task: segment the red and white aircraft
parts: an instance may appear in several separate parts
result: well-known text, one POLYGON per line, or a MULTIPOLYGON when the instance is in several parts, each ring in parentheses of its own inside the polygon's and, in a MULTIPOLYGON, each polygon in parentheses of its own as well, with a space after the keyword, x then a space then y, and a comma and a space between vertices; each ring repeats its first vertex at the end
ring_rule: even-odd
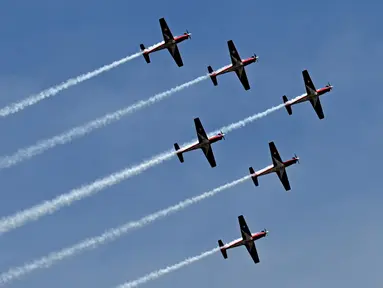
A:
POLYGON ((248 80, 244 67, 248 65, 257 61, 259 57, 255 55, 250 57, 246 59, 241 59, 237 50, 232 40, 228 40, 228 47, 230 54, 232 64, 226 66, 214 72, 212 66, 208 66, 208 72, 210 73, 210 77, 215 87, 218 85, 217 78, 215 78, 219 75, 234 71, 238 77, 243 86, 245 90, 249 90, 250 86, 248 80))
POLYGON ((211 144, 221 140, 225 138, 223 133, 221 132, 209 138, 206 133, 203 127, 199 118, 195 118, 194 121, 197 134, 198 138, 198 143, 192 145, 188 147, 181 149, 177 143, 174 144, 175 150, 177 151, 177 155, 181 163, 184 163, 183 153, 197 149, 201 149, 204 153, 208 161, 212 167, 216 167, 216 163, 214 155, 212 149, 211 144))
POLYGON ((253 181, 256 186, 259 185, 258 181, 258 177, 264 175, 276 172, 285 189, 287 191, 291 190, 290 184, 288 178, 285 168, 294 164, 299 163, 299 158, 295 155, 293 158, 286 161, 282 161, 278 151, 274 143, 275 142, 269 142, 269 147, 272 159, 273 164, 260 170, 256 172, 254 171, 253 167, 249 167, 250 174, 253 181))
POLYGON ((238 219, 242 235, 242 239, 238 239, 224 245, 222 240, 218 240, 219 246, 224 259, 227 259, 227 250, 233 248, 244 245, 247 249, 255 264, 260 262, 259 258, 255 244, 255 241, 264 237, 268 234, 268 231, 265 229, 259 232, 252 234, 249 229, 243 215, 239 215, 238 219))
POLYGON ((319 97, 320 96, 332 90, 333 86, 328 83, 324 88, 316 89, 307 70, 303 70, 302 73, 305 85, 306 94, 301 96, 296 99, 289 101, 286 95, 282 97, 285 104, 286 109, 289 115, 292 115, 292 110, 291 106, 295 104, 301 103, 309 100, 314 109, 319 119, 323 119, 324 117, 323 109, 322 108, 319 97))
POLYGON ((168 50, 178 66, 178 67, 182 67, 183 63, 177 44, 187 39, 191 39, 191 34, 187 31, 182 35, 174 37, 173 36, 164 18, 159 19, 159 20, 164 40, 160 43, 149 49, 145 48, 144 44, 140 44, 141 51, 143 51, 143 56, 148 64, 151 62, 149 56, 150 53, 164 49, 168 49, 168 50))

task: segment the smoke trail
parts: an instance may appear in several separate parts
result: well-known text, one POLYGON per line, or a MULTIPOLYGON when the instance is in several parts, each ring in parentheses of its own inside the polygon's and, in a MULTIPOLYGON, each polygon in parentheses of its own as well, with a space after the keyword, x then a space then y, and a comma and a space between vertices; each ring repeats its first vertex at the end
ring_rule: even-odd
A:
MULTIPOLYGON (((13 103, 1 109, 0 110, 0 116, 5 117, 9 115, 20 111, 47 98, 55 95, 61 91, 83 82, 119 66, 123 64, 140 56, 143 52, 138 52, 134 54, 108 64, 95 70, 67 80, 56 86, 47 89, 35 95, 33 95, 19 102, 13 103)), ((158 44, 154 44, 153 47, 158 44)), ((152 47, 147 48, 149 49, 152 47)))
POLYGON ((170 89, 164 92, 155 95, 146 100, 139 101, 128 107, 106 115, 81 126, 76 127, 61 134, 48 139, 44 139, 29 147, 21 149, 12 155, 0 158, 0 169, 7 168, 12 166, 22 161, 26 160, 58 145, 68 143, 75 139, 83 136, 95 130, 103 127, 117 121, 124 116, 151 105, 164 99, 172 95, 173 94, 200 82, 208 78, 210 75, 205 75, 170 89))
MULTIPOLYGON (((63 194, 53 199, 16 213, 13 215, 0 219, 0 234, 1 234, 21 226, 31 221, 35 221, 47 214, 52 214, 63 207, 71 205, 73 202, 78 201, 97 193, 105 188, 116 184, 133 176, 141 173, 152 167, 172 158, 177 153, 172 149, 143 162, 140 164, 120 171, 87 185, 74 189, 66 194, 63 194)), ((282 108, 285 104, 281 104, 263 112, 255 114, 249 117, 218 129, 212 133, 217 133, 222 130, 227 133, 243 127, 258 119, 262 118, 275 111, 282 108)), ((182 144, 182 146, 192 145, 196 140, 182 144)))
POLYGON ((52 200, 48 200, 40 204, 38 204, 30 208, 18 212, 11 216, 3 217, 0 221, 0 234, 4 233, 21 226, 31 221, 35 221, 47 214, 52 214, 63 207, 71 205, 74 202, 90 196, 108 187, 116 184, 128 178, 141 173, 147 169, 161 163, 166 160, 170 159, 176 153, 172 149, 166 152, 158 155, 149 160, 147 160, 138 165, 123 170, 103 178, 97 180, 90 184, 77 188, 76 188, 65 194, 60 195, 52 200))
POLYGON ((88 249, 94 249, 102 245, 121 237, 126 234, 131 230, 143 227, 155 221, 166 217, 173 213, 175 213, 201 201, 216 195, 217 194, 244 182, 252 176, 248 175, 241 178, 194 197, 187 199, 167 208, 146 216, 137 221, 129 222, 121 226, 109 230, 98 236, 86 239, 70 247, 61 250, 57 252, 53 252, 46 256, 18 267, 9 269, 8 271, 0 275, 0 284, 4 284, 30 273, 37 269, 48 268, 57 262, 78 254, 88 249))
MULTIPOLYGON (((242 120, 231 124, 216 130, 217 131, 212 132, 212 134, 216 134, 220 132, 221 131, 224 133, 228 133, 234 130, 245 127, 247 125, 274 112, 284 107, 285 105, 283 102, 282 104, 275 106, 264 111, 260 113, 255 114, 246 118, 242 120)), ((294 98, 290 100, 293 101, 302 96, 298 96, 294 98)))
POLYGON ((209 256, 219 251, 219 247, 202 253, 200 255, 188 258, 183 261, 168 267, 158 270, 133 281, 124 283, 124 284, 118 286, 115 288, 131 288, 136 287, 149 281, 154 280, 162 276, 182 268, 209 256))

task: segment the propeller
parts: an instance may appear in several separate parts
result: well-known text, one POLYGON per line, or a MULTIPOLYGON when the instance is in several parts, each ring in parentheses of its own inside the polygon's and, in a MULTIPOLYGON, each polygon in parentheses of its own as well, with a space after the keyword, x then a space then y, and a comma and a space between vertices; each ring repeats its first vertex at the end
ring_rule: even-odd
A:
POLYGON ((266 235, 270 232, 266 230, 268 229, 264 228, 263 233, 264 231, 266 235))
POLYGON ((329 81, 326 86, 329 87, 333 86, 331 85, 329 81))
POLYGON ((191 33, 189 33, 189 32, 186 28, 186 32, 185 35, 188 35, 188 38, 191 39, 191 33))
POLYGON ((223 139, 225 140, 225 137, 223 132, 221 130, 220 133, 221 134, 223 139))
POLYGON ((295 153, 294 156, 296 160, 297 158, 298 165, 300 163, 299 158, 295 153))
POLYGON ((259 57, 254 53, 253 57, 254 57, 256 62, 258 62, 259 57))

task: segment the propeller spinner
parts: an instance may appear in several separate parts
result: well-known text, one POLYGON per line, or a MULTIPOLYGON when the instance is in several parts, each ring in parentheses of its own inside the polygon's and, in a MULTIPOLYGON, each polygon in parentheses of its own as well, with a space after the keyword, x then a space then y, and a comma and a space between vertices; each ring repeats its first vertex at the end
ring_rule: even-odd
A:
POLYGON ((300 163, 299 158, 296 154, 294 154, 294 158, 297 160, 298 164, 300 163))

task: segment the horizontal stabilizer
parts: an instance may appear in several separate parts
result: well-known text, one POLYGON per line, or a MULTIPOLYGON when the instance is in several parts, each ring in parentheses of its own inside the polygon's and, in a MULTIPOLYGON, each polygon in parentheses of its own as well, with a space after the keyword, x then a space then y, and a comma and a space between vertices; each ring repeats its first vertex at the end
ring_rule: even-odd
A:
MULTIPOLYGON (((291 105, 287 105, 289 104, 285 105, 287 111, 289 115, 292 115, 292 110, 291 105)), ((285 103, 288 102, 288 99, 286 95, 285 95, 281 98, 283 98, 283 102, 285 103)))
MULTIPOLYGON (((258 177, 255 175, 256 176, 252 176, 252 179, 255 185, 256 186, 260 185, 259 184, 258 181, 258 177)), ((249 171, 251 175, 255 174, 255 171, 254 171, 253 167, 249 167, 249 171)))
POLYGON ((219 247, 221 247, 221 252, 225 260, 226 258, 227 260, 228 255, 227 257, 227 252, 225 248, 222 248, 224 245, 222 241, 223 240, 218 240, 219 247))
MULTIPOLYGON (((218 85, 217 79, 215 75, 210 75, 210 77, 215 87, 216 86, 218 85)), ((209 74, 212 74, 213 72, 213 70, 211 66, 208 66, 208 70, 209 74)))
MULTIPOLYGON (((149 54, 145 53, 143 53, 143 56, 146 62, 149 63, 150 63, 150 59, 149 54)), ((140 48, 142 52, 143 50, 144 52, 145 48, 144 44, 140 44, 140 48)))
MULTIPOLYGON (((185 162, 184 161, 183 155, 182 152, 181 153, 177 153, 177 155, 181 163, 185 162)), ((176 151, 180 150, 180 148, 177 142, 176 144, 175 142, 174 146, 176 151)))

